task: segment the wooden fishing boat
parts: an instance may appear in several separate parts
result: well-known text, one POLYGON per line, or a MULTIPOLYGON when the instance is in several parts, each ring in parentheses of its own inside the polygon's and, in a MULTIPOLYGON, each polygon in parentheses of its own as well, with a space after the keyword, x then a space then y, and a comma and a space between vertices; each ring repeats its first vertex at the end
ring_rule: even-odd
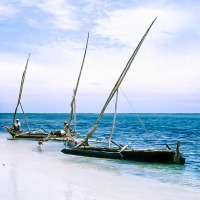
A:
POLYGON ((117 105, 118 93, 118 89, 125 76, 131 65, 135 57, 145 38, 156 19, 156 17, 149 27, 136 48, 124 69, 119 77, 110 94, 102 109, 100 114, 95 124, 87 134, 84 139, 80 140, 73 138, 65 142, 65 148, 61 150, 62 153, 67 154, 83 156, 103 158, 130 160, 148 162, 168 163, 173 164, 184 164, 185 160, 179 150, 180 142, 177 142, 177 146, 175 150, 171 150, 168 144, 167 144, 165 149, 137 149, 129 148, 129 145, 119 145, 111 140, 114 130, 114 126, 116 118, 117 105), (106 108, 115 94, 116 94, 115 112, 114 115, 112 129, 107 143, 96 140, 89 140, 92 136, 96 129, 103 115, 106 108), (89 145, 93 142, 100 142, 105 145, 89 145), (112 147, 111 145, 115 144, 116 147, 112 147))
MULTIPOLYGON (((66 148, 61 150, 62 153, 67 154, 83 156, 100 158, 117 159, 130 160, 134 161, 151 162, 159 163, 178 164, 184 164, 185 162, 185 158, 183 158, 181 153, 179 151, 179 147, 175 150, 163 149, 134 149, 126 147, 127 148, 112 148, 102 147, 92 146, 84 145, 86 146, 81 146, 78 148, 73 148, 75 147, 70 148, 66 148)), ((179 143, 180 142, 178 142, 177 147, 179 143)))
POLYGON ((35 140, 40 140, 46 137, 47 137, 48 133, 38 132, 31 132, 17 131, 12 128, 8 127, 10 126, 5 126, 6 130, 9 132, 12 137, 12 139, 20 139, 35 140))
POLYGON ((21 82, 20 88, 19 95, 17 103, 14 114, 12 125, 14 126, 16 118, 18 107, 20 106, 23 113, 24 118, 27 126, 28 128, 28 132, 17 130, 13 128, 8 127, 10 126, 5 126, 5 127, 8 132, 12 137, 12 139, 22 139, 37 140, 41 139, 47 136, 48 134, 44 132, 34 131, 30 131, 27 118, 21 103, 21 99, 23 88, 24 83, 27 69, 29 61, 30 55, 31 54, 29 54, 25 67, 22 77, 21 82))

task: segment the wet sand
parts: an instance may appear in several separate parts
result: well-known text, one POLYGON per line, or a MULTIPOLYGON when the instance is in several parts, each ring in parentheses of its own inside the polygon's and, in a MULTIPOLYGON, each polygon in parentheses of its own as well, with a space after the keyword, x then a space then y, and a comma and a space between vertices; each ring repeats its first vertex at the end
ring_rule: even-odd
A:
POLYGON ((195 200, 199 199, 200 192, 197 190, 192 191, 186 187, 177 186, 138 176, 130 175, 122 172, 111 164, 108 165, 102 161, 97 164, 94 158, 87 158, 62 154, 60 151, 63 147, 63 144, 58 142, 48 142, 41 146, 40 146, 34 141, 15 141, 9 140, 5 137, 0 136, 0 200, 7 200, 76 200, 134 200, 138 199, 145 200, 168 200, 172 199, 177 200, 181 200, 186 199, 195 200))

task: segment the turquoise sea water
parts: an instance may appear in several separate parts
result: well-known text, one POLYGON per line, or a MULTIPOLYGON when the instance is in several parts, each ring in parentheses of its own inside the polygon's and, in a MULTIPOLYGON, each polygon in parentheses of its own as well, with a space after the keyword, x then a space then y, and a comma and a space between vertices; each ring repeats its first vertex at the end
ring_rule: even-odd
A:
MULTIPOLYGON (((176 143, 178 140, 181 141, 181 145, 180 149, 186 159, 185 166, 176 165, 136 162, 98 159, 81 157, 76 161, 80 164, 85 162, 92 161, 93 165, 100 166, 113 170, 117 168, 122 173, 132 176, 144 177, 171 184, 189 188, 193 190, 200 190, 200 114, 131 114, 118 114, 117 117, 113 140, 119 143, 125 144, 130 143, 130 146, 134 148, 165 148, 166 143, 176 143)), ((68 114, 26 114, 29 124, 31 130, 35 130, 43 128, 48 132, 62 129, 64 120, 68 120, 69 116, 68 114)), ((98 114, 91 114, 77 114, 77 130, 80 134, 79 138, 84 137, 97 120, 98 114)), ((105 114, 93 136, 94 139, 106 141, 110 133, 112 125, 113 114, 105 114)), ((13 114, 4 114, 0 113, 0 138, 11 138, 4 127, 7 125, 11 126, 13 114)), ((49 148, 42 152, 47 155, 51 151, 61 152, 60 151, 65 145, 61 142, 52 142, 47 144, 49 148)), ((22 113, 17 116, 20 120, 22 129, 27 130, 22 113)), ((26 142, 33 142, 31 141, 23 141, 26 142)), ((36 147, 38 145, 35 141, 36 147)))

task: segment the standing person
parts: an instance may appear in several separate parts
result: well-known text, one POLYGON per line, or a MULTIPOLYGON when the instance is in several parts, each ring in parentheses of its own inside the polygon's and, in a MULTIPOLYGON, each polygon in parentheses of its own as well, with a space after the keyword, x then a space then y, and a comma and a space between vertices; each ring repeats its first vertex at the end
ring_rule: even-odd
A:
POLYGON ((13 125, 15 131, 20 131, 20 123, 19 119, 16 119, 13 125))

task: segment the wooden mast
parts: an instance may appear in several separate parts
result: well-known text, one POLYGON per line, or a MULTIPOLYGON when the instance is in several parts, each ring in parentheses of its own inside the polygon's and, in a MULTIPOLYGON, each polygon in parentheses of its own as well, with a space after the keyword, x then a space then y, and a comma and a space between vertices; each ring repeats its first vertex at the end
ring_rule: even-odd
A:
POLYGON ((117 88, 116 95, 115 108, 115 113, 114 114, 112 128, 108 141, 108 148, 110 148, 111 140, 114 130, 116 118, 117 109, 118 99, 118 90, 117 88))
POLYGON ((106 102, 103 107, 99 116, 95 124, 87 134, 84 139, 84 140, 77 144, 75 147, 78 147, 82 145, 83 143, 88 144, 88 140, 92 135, 98 126, 99 123, 105 111, 105 110, 110 102, 112 98, 116 92, 124 78, 132 63, 143 42, 145 39, 149 31, 157 18, 158 17, 156 17, 151 24, 142 38, 139 43, 129 60, 127 64, 119 77, 110 94, 106 102))
POLYGON ((26 64, 25 69, 23 73, 20 87, 19 95, 17 105, 15 109, 13 120, 13 124, 14 124, 16 117, 18 107, 20 104, 23 113, 24 115, 25 120, 29 131, 30 133, 30 127, 29 129, 28 121, 25 114, 21 103, 21 99, 23 88, 25 78, 26 74, 26 72, 28 65, 29 59, 31 54, 29 52, 29 54, 26 64))
POLYGON ((71 110, 69 120, 69 127, 70 129, 70 125, 72 118, 73 113, 74 115, 74 131, 76 134, 76 115, 75 111, 76 113, 76 108, 75 101, 77 92, 80 79, 84 63, 86 55, 88 45, 89 37, 89 32, 88 35, 86 45, 84 54, 82 63, 78 78, 77 82, 76 87, 73 92, 73 97, 71 103, 71 110))
POLYGON ((74 97, 74 133, 76 133, 76 94, 74 97))
POLYGON ((30 131, 30 130, 27 118, 26 117, 24 110, 20 101, 20 106, 24 116, 26 124, 28 128, 29 133, 30 131))

